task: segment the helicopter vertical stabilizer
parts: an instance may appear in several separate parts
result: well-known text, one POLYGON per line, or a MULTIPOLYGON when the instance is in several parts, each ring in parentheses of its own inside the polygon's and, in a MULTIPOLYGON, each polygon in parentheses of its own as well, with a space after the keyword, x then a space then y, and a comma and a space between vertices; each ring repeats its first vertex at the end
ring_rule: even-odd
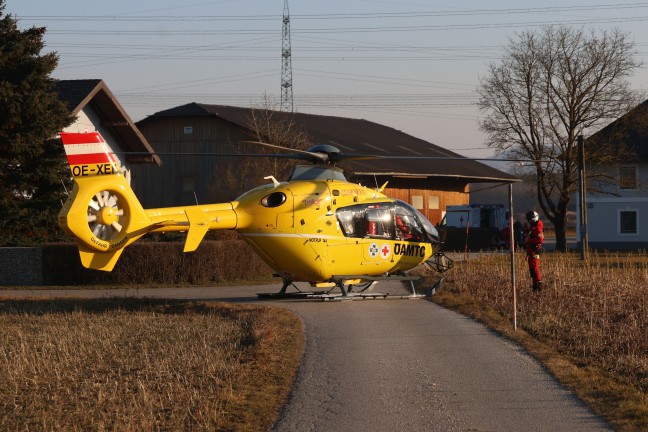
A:
POLYGON ((62 132, 60 133, 73 178, 114 174, 122 172, 118 160, 103 138, 98 132, 84 133, 68 133, 62 132))

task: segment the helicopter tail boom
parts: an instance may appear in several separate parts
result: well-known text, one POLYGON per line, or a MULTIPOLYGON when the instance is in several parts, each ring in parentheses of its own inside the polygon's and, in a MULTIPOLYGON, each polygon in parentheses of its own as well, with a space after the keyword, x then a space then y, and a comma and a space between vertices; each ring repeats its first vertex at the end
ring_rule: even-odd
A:
POLYGON ((187 231, 184 252, 195 251, 209 229, 231 229, 237 227, 237 216, 232 203, 151 209, 144 209, 131 188, 127 172, 121 169, 119 162, 98 132, 86 133, 60 133, 74 180, 74 188, 58 215, 58 224, 65 232, 76 240, 83 266, 111 272, 125 247, 150 232, 187 231))

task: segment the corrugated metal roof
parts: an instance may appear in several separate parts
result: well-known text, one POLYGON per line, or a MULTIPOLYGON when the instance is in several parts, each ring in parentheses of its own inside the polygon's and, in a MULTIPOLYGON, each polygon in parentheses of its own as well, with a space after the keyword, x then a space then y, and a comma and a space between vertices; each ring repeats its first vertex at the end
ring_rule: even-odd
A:
POLYGON ((160 165, 161 161, 150 145, 109 89, 102 79, 81 79, 79 80, 60 80, 56 82, 55 89, 59 94, 59 98, 65 103, 72 114, 77 115, 86 105, 90 105, 98 114, 102 122, 101 126, 109 130, 116 138, 123 149, 130 152, 143 152, 149 154, 135 157, 126 157, 130 163, 155 163, 160 165))
MULTIPOLYGON (((366 120, 300 113, 277 112, 272 113, 279 120, 290 119, 308 134, 313 144, 330 144, 340 149, 343 153, 366 154, 385 156, 391 155, 406 156, 424 156, 453 159, 415 159, 399 160, 395 159, 369 160, 357 160, 344 162, 344 166, 358 175, 444 177, 461 178, 469 182, 509 182, 520 180, 512 175, 476 161, 465 158, 458 154, 421 139, 412 136, 396 129, 366 120)), ((191 116, 215 116, 248 129, 253 108, 249 108, 191 103, 156 113, 141 122, 146 122, 157 118, 191 116)))

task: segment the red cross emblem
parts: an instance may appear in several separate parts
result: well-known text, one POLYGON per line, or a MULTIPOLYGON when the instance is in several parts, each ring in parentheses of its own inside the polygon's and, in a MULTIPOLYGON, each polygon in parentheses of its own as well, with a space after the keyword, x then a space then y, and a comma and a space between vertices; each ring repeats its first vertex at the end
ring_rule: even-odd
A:
POLYGON ((390 248, 388 244, 383 244, 380 251, 382 258, 388 258, 391 252, 390 248))

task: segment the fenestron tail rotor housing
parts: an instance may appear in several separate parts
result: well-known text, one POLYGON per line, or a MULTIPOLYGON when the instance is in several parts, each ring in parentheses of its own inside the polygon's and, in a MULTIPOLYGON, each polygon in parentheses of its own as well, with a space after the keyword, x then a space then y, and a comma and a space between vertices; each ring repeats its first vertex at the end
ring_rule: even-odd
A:
POLYGON ((122 174, 106 176, 85 177, 75 178, 75 186, 70 197, 59 214, 59 225, 74 236, 79 241, 92 250, 101 251, 108 251, 123 247, 145 234, 151 223, 149 218, 132 191, 122 174))
POLYGON ((113 191, 104 190, 96 193, 90 201, 88 205, 87 221, 91 232, 98 238, 105 241, 110 241, 116 239, 124 229, 124 224, 126 220, 125 210, 119 206, 120 198, 119 194, 113 191))

